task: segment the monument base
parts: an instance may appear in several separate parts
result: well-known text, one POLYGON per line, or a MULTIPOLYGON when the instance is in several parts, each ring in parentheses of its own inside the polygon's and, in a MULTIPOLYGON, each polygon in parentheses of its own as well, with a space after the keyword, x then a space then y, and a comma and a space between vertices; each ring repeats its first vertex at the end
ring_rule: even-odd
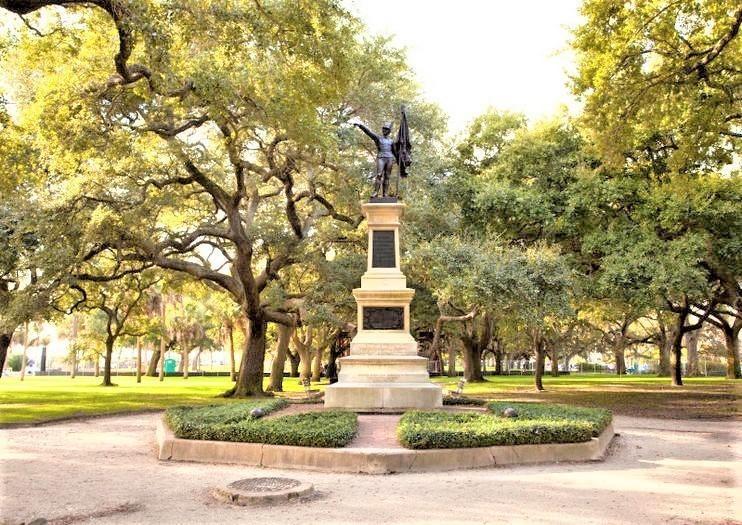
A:
POLYGON ((357 332, 350 345, 350 355, 339 359, 338 382, 328 387, 325 392, 325 407, 365 412, 401 412, 407 409, 433 409, 442 407, 442 388, 430 382, 427 366, 429 359, 418 356, 418 344, 410 333, 410 304, 415 291, 407 287, 406 278, 400 269, 399 228, 404 205, 390 199, 373 199, 370 203, 362 204, 362 210, 367 219, 369 239, 367 270, 361 278, 361 287, 352 291, 357 304, 357 332))
POLYGON ((442 389, 437 385, 430 383, 338 383, 328 386, 325 392, 324 406, 330 408, 341 408, 361 412, 396 412, 408 409, 433 409, 442 407, 442 389))

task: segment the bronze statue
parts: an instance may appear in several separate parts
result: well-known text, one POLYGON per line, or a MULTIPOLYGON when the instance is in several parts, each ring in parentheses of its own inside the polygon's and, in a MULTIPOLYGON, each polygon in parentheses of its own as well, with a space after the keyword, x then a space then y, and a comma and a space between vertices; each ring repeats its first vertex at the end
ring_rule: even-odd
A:
MULTIPOLYGON (((407 177, 407 169, 411 164, 411 146, 405 108, 401 107, 401 120, 396 140, 392 140, 389 136, 391 132, 392 124, 388 122, 382 126, 382 134, 378 135, 369 129, 366 125, 359 121, 353 122, 353 125, 358 127, 375 142, 377 149, 376 172, 372 197, 378 197, 380 192, 382 197, 388 197, 388 186, 393 166, 395 162, 399 165, 399 176, 403 178, 407 177)), ((397 188, 394 196, 399 197, 399 179, 397 179, 397 188)))

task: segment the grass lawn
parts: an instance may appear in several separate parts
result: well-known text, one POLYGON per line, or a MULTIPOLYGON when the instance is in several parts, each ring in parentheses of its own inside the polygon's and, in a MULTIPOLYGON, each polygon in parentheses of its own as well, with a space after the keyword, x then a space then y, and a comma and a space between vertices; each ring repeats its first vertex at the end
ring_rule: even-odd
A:
MULTIPOLYGON (((558 378, 544 377, 545 393, 534 392, 532 376, 489 376, 487 382, 467 384, 463 390, 466 396, 509 401, 539 401, 607 408, 617 414, 673 418, 728 418, 736 415, 737 401, 742 381, 731 381, 720 378, 687 378, 685 387, 671 387, 668 379, 645 376, 617 376, 597 374, 575 374, 558 378)), ((23 383, 16 377, 0 378, 0 425, 11 423, 32 423, 73 416, 162 409, 176 405, 216 403, 232 401, 214 397, 231 386, 228 377, 206 377, 192 376, 186 380, 179 377, 168 377, 162 383, 156 378, 144 377, 142 384, 136 384, 134 376, 113 377, 119 386, 107 388, 98 386, 102 379, 90 377, 55 377, 27 376, 23 383)), ((296 378, 285 378, 284 390, 298 394, 304 391, 296 378)), ((433 380, 449 390, 455 390, 457 378, 440 377, 433 380)), ((311 388, 325 389, 326 382, 311 388)))
MULTIPOLYGON (((485 383, 471 383, 464 385, 465 396, 508 401, 537 401, 568 404, 609 409, 615 414, 663 418, 714 419, 734 417, 738 415, 739 394, 742 390, 742 381, 725 379, 720 377, 686 378, 683 387, 671 387, 670 379, 651 376, 619 376, 604 374, 573 374, 559 377, 544 376, 544 392, 535 392, 533 376, 487 376, 485 383)), ((458 378, 438 377, 433 380, 449 390, 455 390, 458 378)))
MULTIPOLYGON (((101 378, 80 375, 74 379, 57 376, 27 376, 22 383, 18 377, 0 377, 0 425, 12 423, 32 423, 75 416, 138 411, 164 409, 171 406, 184 405, 227 403, 233 401, 216 397, 230 387, 229 377, 206 377, 192 376, 187 379, 179 377, 166 377, 162 383, 157 378, 143 377, 140 385, 133 376, 112 377, 116 387, 100 387, 101 378)), ((287 378, 284 382, 284 391, 298 393, 305 391, 296 378, 287 378)), ((324 388, 325 384, 320 384, 318 388, 324 388)), ((316 390, 318 384, 311 387, 316 390)))

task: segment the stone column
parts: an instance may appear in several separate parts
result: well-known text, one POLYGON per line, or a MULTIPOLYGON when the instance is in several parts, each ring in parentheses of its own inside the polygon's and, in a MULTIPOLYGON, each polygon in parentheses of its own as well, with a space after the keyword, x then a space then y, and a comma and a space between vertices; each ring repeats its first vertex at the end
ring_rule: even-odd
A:
POLYGON ((340 359, 338 382, 328 387, 325 394, 325 405, 329 407, 345 408, 361 411, 398 411, 408 408, 433 408, 442 406, 442 392, 440 387, 430 382, 427 370, 427 358, 417 356, 417 343, 410 334, 409 306, 415 291, 406 287, 406 278, 400 269, 399 230, 401 217, 405 206, 394 199, 385 198, 363 204, 362 209, 367 220, 369 245, 366 271, 361 280, 361 287, 354 289, 353 294, 356 300, 358 331, 351 343, 350 356, 340 359))

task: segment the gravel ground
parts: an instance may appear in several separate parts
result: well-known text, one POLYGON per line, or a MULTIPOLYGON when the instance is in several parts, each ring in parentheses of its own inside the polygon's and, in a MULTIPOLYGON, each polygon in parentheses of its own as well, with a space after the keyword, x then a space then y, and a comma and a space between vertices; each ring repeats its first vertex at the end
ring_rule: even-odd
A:
POLYGON ((342 524, 444 523, 448 524, 479 523, 735 523, 741 516, 742 433, 740 423, 615 417, 617 436, 608 459, 603 463, 539 465, 437 473, 379 476, 315 473, 187 463, 159 463, 154 456, 154 429, 159 413, 84 420, 37 427, 0 430, 0 523, 17 524, 43 518, 56 525, 76 523, 158 523, 242 523, 265 524, 329 523, 342 524), (268 507, 234 507, 212 501, 208 489, 246 477, 283 475, 313 483, 320 494, 310 500, 268 507))

